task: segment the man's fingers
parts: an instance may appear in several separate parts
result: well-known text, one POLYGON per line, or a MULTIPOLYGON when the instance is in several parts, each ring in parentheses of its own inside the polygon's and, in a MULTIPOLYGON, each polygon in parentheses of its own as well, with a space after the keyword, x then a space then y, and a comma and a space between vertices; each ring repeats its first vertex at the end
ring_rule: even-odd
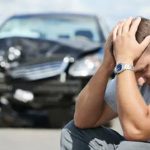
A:
POLYGON ((135 34, 141 21, 141 18, 139 17, 133 21, 130 28, 130 32, 133 34, 135 34))
POLYGON ((113 31, 113 41, 117 40, 116 39, 118 27, 118 26, 117 24, 113 31))
POLYGON ((131 17, 129 18, 125 21, 125 22, 123 26, 123 33, 127 33, 129 31, 131 24, 133 18, 131 17))
POLYGON ((117 34, 117 36, 123 35, 122 34, 124 22, 121 22, 118 27, 117 34))
POLYGON ((148 36, 143 40, 141 44, 140 44, 142 49, 145 50, 146 48, 150 43, 150 35, 148 36))

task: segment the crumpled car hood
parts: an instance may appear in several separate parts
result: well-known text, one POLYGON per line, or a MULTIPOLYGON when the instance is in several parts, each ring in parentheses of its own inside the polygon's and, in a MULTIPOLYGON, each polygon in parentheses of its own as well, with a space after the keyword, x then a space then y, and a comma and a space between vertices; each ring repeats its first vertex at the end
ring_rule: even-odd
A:
POLYGON ((17 47, 21 52, 21 57, 19 61, 19 65, 16 67, 11 68, 7 70, 7 75, 15 79, 22 78, 28 80, 37 80, 55 76, 60 74, 65 71, 65 70, 68 66, 70 57, 74 58, 74 60, 77 60, 78 58, 86 53, 90 53, 91 52, 96 51, 101 47, 99 43, 94 43, 89 41, 73 40, 75 41, 63 40, 58 40, 60 41, 53 40, 49 40, 37 39, 18 37, 12 37, 8 38, 0 39, 0 49, 6 51, 11 47, 17 47))
POLYGON ((67 60, 67 57, 62 60, 52 61, 51 60, 46 62, 43 62, 35 64, 21 65, 18 67, 9 69, 8 71, 7 69, 7 74, 13 78, 13 79, 17 79, 19 78, 31 81, 42 79, 43 79, 56 76, 59 75, 66 70, 67 66, 68 68, 69 61, 65 61, 66 58, 67 60))

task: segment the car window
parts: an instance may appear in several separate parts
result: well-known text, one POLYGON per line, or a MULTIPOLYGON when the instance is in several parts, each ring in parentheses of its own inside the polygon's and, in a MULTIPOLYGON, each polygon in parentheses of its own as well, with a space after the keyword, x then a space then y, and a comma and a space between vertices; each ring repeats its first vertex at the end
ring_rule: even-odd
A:
POLYGON ((61 16, 57 17, 45 16, 35 16, 31 17, 17 17, 10 19, 1 27, 0 32, 0 37, 18 36, 29 37, 39 38, 46 39, 68 39, 72 40, 77 39, 83 39, 90 40, 96 42, 101 42, 101 39, 100 39, 98 26, 95 19, 91 17, 65 17, 61 16))

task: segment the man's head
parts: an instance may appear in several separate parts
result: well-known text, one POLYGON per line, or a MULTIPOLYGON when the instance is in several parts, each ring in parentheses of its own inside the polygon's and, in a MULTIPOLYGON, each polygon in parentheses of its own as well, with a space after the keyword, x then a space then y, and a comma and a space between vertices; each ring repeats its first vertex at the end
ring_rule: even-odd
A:
MULTIPOLYGON (((148 45, 148 46, 145 50, 142 55, 137 61, 135 67, 136 75, 138 76, 139 80, 138 80, 140 85, 144 84, 145 82, 149 84, 150 86, 150 45, 148 45)), ((136 34, 136 38, 139 43, 141 43, 145 38, 146 37, 149 35, 150 35, 150 19, 142 18, 141 17, 141 21, 140 23, 136 34)))

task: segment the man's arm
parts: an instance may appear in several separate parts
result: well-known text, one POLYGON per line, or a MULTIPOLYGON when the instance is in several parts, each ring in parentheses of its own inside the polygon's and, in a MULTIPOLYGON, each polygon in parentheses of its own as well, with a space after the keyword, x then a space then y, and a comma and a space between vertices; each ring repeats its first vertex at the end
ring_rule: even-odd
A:
MULTIPOLYGON (((135 73, 131 70, 126 70, 118 75, 117 76, 117 97, 118 113, 125 137, 129 140, 140 140, 142 141, 150 139, 150 107, 146 105, 142 96, 138 88, 137 81, 135 75, 135 73)), ((116 62, 120 62, 128 64, 133 64, 134 61, 141 56, 142 53, 147 46, 150 42, 150 37, 146 37, 143 41, 143 42, 139 44, 135 39, 135 35, 139 24, 140 23, 140 19, 136 19, 133 23, 131 18, 130 18, 121 25, 116 27, 113 34, 114 46, 115 56, 116 62)))
POLYGON ((111 55, 112 39, 112 34, 110 34, 110 35, 106 42, 105 47, 105 52, 104 59, 102 64, 96 73, 91 79, 85 87, 80 93, 77 100, 75 112, 74 117, 75 125, 80 128, 89 128, 98 126, 115 117, 116 115, 109 107, 105 102, 104 99, 104 97, 106 86, 114 68, 115 64, 115 63, 112 53, 111 55))
POLYGON ((143 98, 138 88, 134 72, 129 70, 126 70, 117 76, 117 98, 118 110, 119 118, 121 122, 122 127, 124 132, 124 136, 129 140, 145 140, 150 139, 150 126, 149 128, 150 120, 150 113, 148 107, 145 103, 143 98))
POLYGON ((110 119, 112 119, 117 114, 113 113, 104 100, 104 97, 106 86, 110 77, 110 72, 107 70, 108 66, 106 66, 102 65, 97 72, 91 79, 89 82, 81 92, 78 97, 78 99, 76 105, 75 113, 74 118, 76 126, 80 127, 81 128, 87 128, 94 127, 106 122, 106 120, 107 120, 107 122, 109 117, 110 119), (107 111, 108 111, 110 115, 108 115, 107 111), (105 120, 105 117, 108 117, 107 119, 105 120), (103 113, 104 112, 106 113, 103 113), (104 115, 105 114, 107 115, 104 115), (104 119, 101 119, 102 118, 104 119))

